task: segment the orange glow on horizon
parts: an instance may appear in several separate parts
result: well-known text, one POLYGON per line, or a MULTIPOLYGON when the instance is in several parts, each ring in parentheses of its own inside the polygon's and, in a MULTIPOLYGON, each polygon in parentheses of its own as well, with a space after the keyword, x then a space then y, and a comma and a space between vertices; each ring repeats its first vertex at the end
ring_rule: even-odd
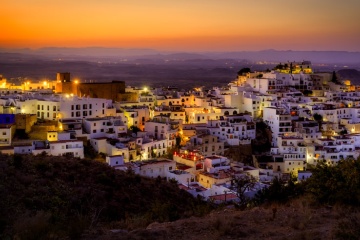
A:
POLYGON ((357 22, 357 11, 360 7, 360 1, 350 0, 345 4, 334 0, 304 1, 300 3, 285 2, 280 0, 260 0, 249 2, 230 0, 223 2, 212 0, 183 1, 147 0, 128 1, 108 0, 99 1, 95 0, 62 1, 26 0, 13 0, 2 3, 0 47, 11 48, 72 47, 87 47, 91 46, 137 48, 152 48, 166 50, 257 50, 272 48, 287 50, 340 50, 359 51, 360 28, 357 22))

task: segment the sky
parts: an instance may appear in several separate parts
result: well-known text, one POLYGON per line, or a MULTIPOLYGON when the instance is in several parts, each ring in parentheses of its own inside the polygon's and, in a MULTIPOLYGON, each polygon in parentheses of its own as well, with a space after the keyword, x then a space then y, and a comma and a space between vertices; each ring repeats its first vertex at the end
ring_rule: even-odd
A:
POLYGON ((0 0, 1 11, 0 32, 0 48, 28 48, 57 47, 93 47, 148 48, 160 50, 191 51, 236 51, 274 49, 279 50, 331 50, 360 51, 360 0, 305 0, 299 1, 277 0, 122 0, 0 0))

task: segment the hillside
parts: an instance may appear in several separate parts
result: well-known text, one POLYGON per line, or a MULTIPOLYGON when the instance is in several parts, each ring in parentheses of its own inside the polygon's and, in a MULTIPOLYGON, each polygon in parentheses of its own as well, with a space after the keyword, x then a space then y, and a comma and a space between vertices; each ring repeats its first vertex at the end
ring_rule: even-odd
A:
POLYGON ((295 184, 291 179, 285 184, 275 178, 270 186, 258 192, 256 196, 248 201, 244 211, 240 211, 241 205, 239 207, 229 206, 225 208, 220 207, 204 217, 193 217, 174 222, 162 223, 154 222, 146 227, 133 230, 125 229, 120 226, 113 226, 112 230, 104 228, 101 232, 89 233, 84 238, 104 240, 113 239, 243 239, 360 239, 360 180, 360 158, 340 161, 337 165, 331 166, 321 162, 312 170, 312 177, 303 182, 295 184))
POLYGON ((358 70, 354 69, 344 69, 337 71, 337 73, 341 79, 346 80, 351 80, 351 83, 354 85, 360 85, 360 72, 358 70))
POLYGON ((178 189, 177 184, 160 179, 143 178, 130 172, 116 171, 105 164, 94 161, 71 158, 49 156, 42 154, 37 156, 25 155, 0 155, 0 237, 4 239, 115 239, 237 239, 360 239, 360 159, 350 159, 339 161, 338 165, 330 166, 321 162, 314 168, 312 177, 304 182, 295 184, 291 178, 286 184, 275 177, 272 184, 258 192, 254 198, 245 200, 244 204, 213 207, 193 197, 183 190, 178 189))
POLYGON ((303 198, 284 205, 270 205, 262 207, 257 207, 244 211, 229 209, 216 210, 205 217, 193 217, 173 222, 161 223, 154 223, 150 225, 145 229, 140 229, 132 231, 117 230, 97 232, 95 235, 88 235, 83 237, 100 240, 121 239, 182 239, 186 240, 205 239, 209 240, 224 239, 263 239, 282 240, 291 239, 295 240, 332 239, 357 239, 353 233, 359 234, 359 226, 358 222, 352 222, 360 220, 360 213, 340 208, 329 208, 313 206, 308 205, 309 201, 303 198))
POLYGON ((150 179, 141 177, 128 172, 116 171, 105 164, 94 161, 42 155, 35 156, 17 155, 13 156, 5 155, 0 155, 0 234, 1 238, 18 236, 22 239, 37 239, 65 237, 77 238, 86 230, 103 224, 108 225, 114 222, 121 223, 124 228, 146 227, 150 223, 155 221, 162 222, 171 221, 197 214, 201 214, 207 211, 207 205, 198 201, 185 191, 178 189, 177 185, 161 179, 150 179))

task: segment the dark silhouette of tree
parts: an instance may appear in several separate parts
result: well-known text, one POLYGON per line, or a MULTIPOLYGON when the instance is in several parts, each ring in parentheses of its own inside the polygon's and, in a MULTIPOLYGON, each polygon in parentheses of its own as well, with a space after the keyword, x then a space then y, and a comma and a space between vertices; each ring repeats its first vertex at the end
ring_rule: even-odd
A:
POLYGON ((344 135, 348 134, 347 130, 345 129, 341 130, 339 133, 340 135, 344 135))
POLYGON ((348 205, 359 206, 360 202, 360 159, 353 159, 349 158, 345 160, 340 160, 337 165, 331 166, 323 162, 318 163, 316 167, 312 170, 313 174, 307 181, 307 192, 311 193, 319 202, 329 204, 344 204, 348 205))
POLYGON ((335 83, 336 84, 340 84, 339 80, 338 79, 337 75, 335 71, 333 71, 332 76, 331 82, 335 83))
POLYGON ((237 74, 239 75, 237 76, 241 76, 247 73, 251 72, 250 68, 243 68, 239 70, 237 74))
POLYGON ((275 69, 273 70, 282 70, 284 68, 284 64, 283 66, 281 63, 279 64, 273 68, 275 69))
POLYGON ((176 136, 175 141, 176 142, 175 145, 177 148, 180 148, 181 144, 181 137, 180 136, 176 136))
POLYGON ((323 116, 317 113, 316 112, 313 116, 314 120, 318 122, 319 126, 319 130, 321 131, 322 127, 323 116))
POLYGON ((133 125, 131 126, 130 126, 129 130, 136 134, 137 134, 137 132, 141 131, 140 128, 136 127, 138 126, 133 125))
POLYGON ((277 177, 273 178, 272 182, 271 182, 270 186, 264 188, 257 192, 254 199, 253 198, 253 202, 257 205, 267 202, 268 203, 274 202, 279 203, 284 203, 291 199, 303 194, 304 194, 305 190, 305 185, 304 183, 300 183, 294 184, 297 179, 292 176, 291 176, 289 180, 286 182, 282 181, 281 179, 277 177))
POLYGON ((323 120, 323 119, 322 115, 321 115, 317 113, 316 112, 313 116, 314 120, 318 122, 323 120))
POLYGON ((305 96, 309 96, 313 94, 313 91, 309 90, 307 90, 307 89, 303 91, 303 93, 305 96))
POLYGON ((238 176, 234 176, 232 179, 232 183, 236 190, 237 197, 239 198, 239 207, 242 209, 246 208, 247 205, 250 199, 245 195, 245 192, 250 190, 253 189, 257 181, 252 175, 247 174, 247 175, 238 176))

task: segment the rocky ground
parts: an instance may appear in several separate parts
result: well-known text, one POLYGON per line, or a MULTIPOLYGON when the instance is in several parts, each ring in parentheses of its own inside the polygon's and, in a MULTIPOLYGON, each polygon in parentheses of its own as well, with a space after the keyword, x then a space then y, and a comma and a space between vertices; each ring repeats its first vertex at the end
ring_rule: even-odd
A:
POLYGON ((188 240, 195 239, 285 239, 357 239, 356 236, 359 236, 358 223, 354 223, 354 220, 360 220, 360 215, 357 211, 353 211, 338 207, 321 207, 309 206, 308 201, 304 200, 297 200, 287 205, 272 205, 261 207, 256 207, 249 210, 241 211, 234 208, 225 208, 211 212, 210 214, 204 217, 193 217, 172 222, 160 223, 155 222, 142 229, 138 229, 130 231, 118 229, 106 230, 102 229, 85 236, 87 238, 103 240, 112 239, 184 239, 188 240))

